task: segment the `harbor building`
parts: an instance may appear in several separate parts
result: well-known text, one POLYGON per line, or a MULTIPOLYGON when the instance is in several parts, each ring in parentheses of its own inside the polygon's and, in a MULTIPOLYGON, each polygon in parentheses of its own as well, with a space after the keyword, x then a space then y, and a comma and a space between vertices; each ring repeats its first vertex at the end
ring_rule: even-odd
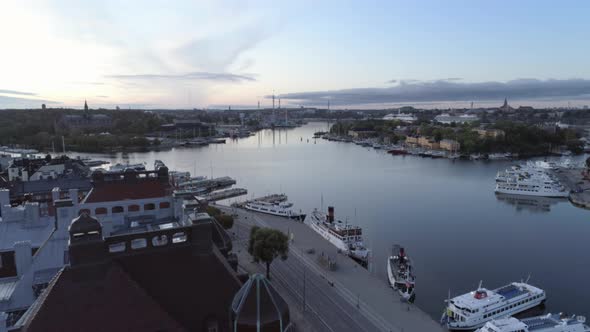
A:
POLYGON ((62 190, 77 189, 82 193, 86 193, 91 187, 90 179, 88 178, 89 168, 80 159, 71 159, 65 156, 55 158, 15 158, 8 167, 1 178, 0 187, 9 189, 11 201, 17 201, 32 200, 40 202, 49 202, 52 198, 52 190, 57 187, 61 188, 62 190))
POLYGON ((477 115, 469 114, 454 115, 447 113, 442 113, 444 114, 437 115, 434 119, 434 121, 439 123, 446 124, 456 123, 459 124, 469 123, 477 121, 479 121, 479 117, 477 115))
POLYGON ((395 120, 400 121, 406 123, 412 123, 418 120, 417 117, 412 114, 406 113, 401 113, 401 109, 400 111, 399 109, 397 113, 392 113, 388 114, 383 117, 383 120, 390 120, 388 121, 395 120))
POLYGON ((460 143, 455 140, 448 139, 444 139, 440 141, 440 149, 448 151, 459 151, 460 149, 460 143))
POLYGON ((435 150, 440 148, 440 146, 439 142, 437 142, 432 138, 424 136, 420 136, 418 139, 418 145, 424 148, 435 150))
POLYGON ((216 220, 205 213, 194 213, 199 206, 181 198, 174 193, 168 179, 168 171, 166 167, 159 167, 157 171, 146 171, 140 172, 129 170, 125 172, 104 174, 96 172, 93 177, 92 188, 85 194, 77 189, 63 190, 55 188, 51 192, 51 200, 41 202, 26 202, 17 206, 11 206, 8 189, 0 190, 1 215, 0 220, 0 257, 2 264, 0 271, 0 326, 5 325, 12 328, 61 268, 71 263, 68 251, 68 227, 73 217, 84 215, 97 220, 101 223, 101 233, 106 237, 112 237, 166 229, 168 230, 196 223, 204 223, 212 225, 209 235, 227 265, 234 270, 238 267, 236 256, 231 253, 232 245, 229 236, 216 220))
POLYGON ((418 145, 419 143, 419 136, 407 136, 405 140, 405 143, 411 145, 418 145))
POLYGON ((498 110, 502 112, 511 113, 515 111, 515 109, 508 104, 507 98, 505 98, 503 105, 498 108, 498 110))
POLYGON ((505 132, 503 130, 497 129, 485 129, 479 128, 481 129, 476 129, 473 131, 477 132, 481 139, 482 138, 491 138, 496 139, 501 138, 505 136, 505 132))
POLYGON ((107 129, 112 127, 114 122, 110 115, 102 114, 92 114, 86 101, 85 101, 83 114, 66 114, 56 121, 54 125, 56 132, 66 131, 74 129, 82 130, 89 129, 107 129))
MULTIPOLYGON (((189 216, 190 224, 171 227, 160 227, 145 231, 108 237, 104 235, 101 223, 86 213, 72 220, 68 230, 69 241, 67 248, 70 264, 61 269, 44 292, 16 324, 24 332, 47 331, 137 331, 141 330, 162 331, 232 331, 232 319, 228 314, 235 296, 242 284, 236 273, 230 267, 215 245, 212 237, 213 227, 211 220, 200 220, 193 215, 189 216)), ((271 314, 259 312, 268 309, 259 307, 260 302, 244 301, 241 310, 257 317, 271 318, 271 314)), ((268 303, 268 295, 262 293, 263 303, 268 303)), ((250 297, 255 294, 241 293, 250 297)))
POLYGON ((348 135, 354 138, 367 138, 375 136, 376 132, 372 130, 349 130, 348 133, 348 135))

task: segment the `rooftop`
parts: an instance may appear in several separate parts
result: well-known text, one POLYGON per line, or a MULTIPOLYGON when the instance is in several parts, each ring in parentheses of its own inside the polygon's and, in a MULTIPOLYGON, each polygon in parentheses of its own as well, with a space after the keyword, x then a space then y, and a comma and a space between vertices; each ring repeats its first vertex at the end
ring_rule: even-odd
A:
MULTIPOLYGON (((74 242, 72 232, 69 249, 71 265, 65 267, 53 280, 22 320, 22 331, 201 331, 205 327, 217 327, 217 331, 227 331, 229 326, 227 313, 234 295, 241 286, 237 276, 211 241, 212 222, 204 222, 184 227, 165 227, 147 232, 113 236, 105 239, 98 235, 92 220, 92 227, 81 229, 74 242)), ((71 223, 73 228, 81 220, 76 220, 71 223)))
POLYGON ((162 167, 157 171, 136 171, 128 169, 124 172, 116 173, 107 173, 95 172, 93 175, 93 187, 82 203, 108 202, 111 201, 143 199, 170 196, 172 193, 172 188, 168 180, 168 171, 166 167, 162 167))

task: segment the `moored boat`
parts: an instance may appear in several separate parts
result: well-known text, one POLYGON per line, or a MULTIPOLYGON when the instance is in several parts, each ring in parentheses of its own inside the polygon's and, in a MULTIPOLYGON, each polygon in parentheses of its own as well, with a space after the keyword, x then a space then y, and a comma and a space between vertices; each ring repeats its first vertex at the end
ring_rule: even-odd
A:
POLYGON ((302 221, 305 219, 306 215, 302 213, 294 211, 291 208, 293 204, 288 202, 274 202, 256 201, 252 201, 244 204, 244 208, 253 211, 272 215, 294 219, 302 221))
POLYGON ((414 297, 415 283, 415 277, 413 273, 413 267, 411 259, 407 256, 403 247, 398 245, 394 246, 392 256, 388 257, 387 268, 389 282, 391 287, 397 290, 404 300, 410 300, 414 297))
POLYGON ((526 332, 590 332, 590 327, 585 324, 587 319, 583 316, 567 316, 565 317, 561 314, 548 314, 546 315, 520 319, 512 317, 497 319, 488 322, 481 328, 475 332, 513 332, 515 331, 526 332))
POLYGON ((495 319, 508 317, 535 307, 541 304, 546 300, 546 293, 541 289, 524 282, 513 282, 509 284, 493 290, 482 288, 481 283, 477 290, 453 298, 447 299, 447 307, 441 318, 441 323, 445 324, 449 330, 473 330, 479 328, 489 321, 495 319))
POLYGON ((328 207, 328 213, 327 215, 316 209, 306 217, 305 222, 309 226, 320 235, 326 239, 340 250, 364 266, 368 266, 370 251, 364 246, 362 236, 362 229, 358 226, 352 225, 340 220, 334 218, 334 207, 328 207))

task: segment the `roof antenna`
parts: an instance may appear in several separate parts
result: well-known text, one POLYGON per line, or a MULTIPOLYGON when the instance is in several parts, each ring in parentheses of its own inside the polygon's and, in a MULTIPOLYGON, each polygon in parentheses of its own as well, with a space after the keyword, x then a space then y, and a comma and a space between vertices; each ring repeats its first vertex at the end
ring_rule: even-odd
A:
POLYGON ((483 280, 480 280, 478 288, 478 290, 482 289, 482 286, 483 280))
POLYGON ((529 280, 531 276, 530 272, 525 282, 526 283, 528 284, 529 280))

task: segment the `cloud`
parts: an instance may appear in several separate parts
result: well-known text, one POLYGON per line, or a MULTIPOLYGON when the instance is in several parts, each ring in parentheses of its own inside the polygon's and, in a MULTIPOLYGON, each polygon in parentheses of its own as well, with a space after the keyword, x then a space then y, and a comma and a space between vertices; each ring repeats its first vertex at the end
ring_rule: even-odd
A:
POLYGON ((560 98, 590 96, 590 80, 580 79, 554 80, 520 79, 504 82, 488 82, 470 83, 456 82, 456 79, 447 80, 425 81, 414 81, 402 80, 396 86, 381 88, 359 88, 325 91, 290 93, 279 95, 282 99, 303 105, 325 105, 328 99, 334 104, 345 105, 380 104, 407 102, 436 102, 459 101, 478 101, 501 100, 505 98, 516 99, 562 99, 560 98))
MULTIPOLYGON (((242 54, 256 46, 271 35, 270 31, 264 23, 258 22, 242 25, 221 34, 216 34, 202 38, 196 38, 191 40, 176 48, 173 53, 180 61, 189 67, 202 71, 217 72, 227 71, 229 66, 235 64, 242 54)), ((249 67, 254 63, 253 59, 246 59, 239 67, 249 67)))
POLYGON ((254 75, 250 74, 236 74, 221 72, 217 73, 207 72, 192 72, 184 74, 142 74, 120 75, 110 75, 105 77, 110 78, 128 80, 196 80, 219 81, 233 82, 248 81, 256 81, 254 75))
MULTIPOLYGON (((59 102, 48 100, 28 98, 15 97, 5 96, 0 95, 0 109, 15 108, 40 108, 42 103, 49 104, 62 104, 59 102)), ((6 91, 5 89, 1 91, 6 91)))
POLYGON ((30 96, 34 96, 38 95, 36 93, 26 92, 11 90, 0 89, 0 94, 8 94, 15 95, 30 96))

